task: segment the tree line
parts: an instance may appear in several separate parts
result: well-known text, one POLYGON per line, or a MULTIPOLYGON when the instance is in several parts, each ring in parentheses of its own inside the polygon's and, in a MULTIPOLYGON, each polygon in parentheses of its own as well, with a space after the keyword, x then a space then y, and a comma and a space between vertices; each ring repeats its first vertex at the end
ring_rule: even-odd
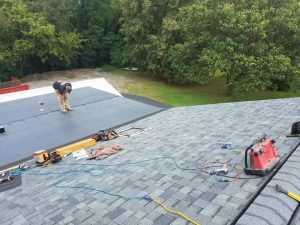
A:
POLYGON ((300 74, 300 6, 298 0, 138 0, 0 0, 0 80, 5 81, 12 73, 21 77, 30 73, 77 68, 99 67, 105 64, 110 64, 118 67, 127 66, 133 66, 154 76, 176 83, 195 83, 204 84, 209 82, 217 76, 221 77, 224 81, 229 93, 233 95, 242 92, 266 89, 287 91, 297 88, 300 74))

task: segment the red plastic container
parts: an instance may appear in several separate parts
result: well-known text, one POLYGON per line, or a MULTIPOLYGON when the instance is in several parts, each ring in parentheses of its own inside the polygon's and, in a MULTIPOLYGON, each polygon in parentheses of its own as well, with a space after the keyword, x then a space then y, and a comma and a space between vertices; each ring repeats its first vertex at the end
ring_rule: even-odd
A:
POLYGON ((263 137, 248 147, 245 152, 245 168, 244 170, 246 174, 249 174, 261 176, 265 176, 273 170, 278 163, 279 161, 278 153, 276 148, 274 145, 275 141, 270 139, 265 135, 263 137), (249 163, 248 160, 248 156, 249 158, 249 163))

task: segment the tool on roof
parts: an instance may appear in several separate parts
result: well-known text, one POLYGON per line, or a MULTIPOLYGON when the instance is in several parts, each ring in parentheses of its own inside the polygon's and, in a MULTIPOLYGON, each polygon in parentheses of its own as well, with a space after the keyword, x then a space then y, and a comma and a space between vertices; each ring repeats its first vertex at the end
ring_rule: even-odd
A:
POLYGON ((9 171, 5 171, 5 172, 0 173, 0 183, 8 181, 8 182, 12 180, 13 179, 9 171))
POLYGON ((49 159, 51 163, 56 163, 60 161, 61 159, 62 161, 62 156, 60 155, 55 151, 54 151, 50 153, 50 155, 49 159))
POLYGON ((251 175, 265 176, 269 174, 275 167, 278 163, 279 159, 276 147, 274 145, 275 141, 268 138, 266 134, 265 134, 249 146, 245 151, 245 166, 244 170, 246 174, 251 175))
POLYGON ((21 164, 18 166, 19 170, 26 170, 30 168, 28 165, 24 164, 21 164))
POLYGON ((291 192, 286 190, 281 186, 277 184, 276 183, 275 189, 276 187, 276 190, 287 195, 292 198, 299 202, 300 202, 300 196, 297 195, 291 192))
POLYGON ((48 165, 52 163, 56 163, 60 161, 62 158, 61 154, 60 156, 56 151, 50 153, 50 156, 49 153, 45 150, 42 150, 34 152, 34 158, 37 165, 38 166, 43 166, 48 165))
POLYGON ((217 180, 221 182, 231 182, 235 181, 240 178, 240 170, 236 167, 229 164, 225 162, 217 161, 209 161, 201 164, 200 164, 199 168, 201 172, 204 172, 208 174, 216 176, 217 180))
POLYGON ((292 126, 291 130, 291 134, 298 134, 299 136, 300 132, 300 121, 293 123, 292 126))
POLYGON ((101 130, 99 131, 95 134, 91 136, 91 138, 96 140, 97 141, 107 141, 117 138, 119 136, 117 132, 113 130, 101 130))
POLYGON ((62 157, 68 154, 81 149, 83 148, 87 148, 96 145, 96 140, 93 138, 89 138, 81 141, 76 142, 56 149, 57 154, 61 155, 62 157))
POLYGON ((43 166, 49 159, 49 155, 47 151, 45 150, 42 150, 34 152, 34 159, 37 165, 39 166, 43 166))
POLYGON ((137 135, 141 133, 150 130, 147 128, 134 127, 130 127, 123 130, 116 132, 118 131, 112 130, 101 130, 91 136, 91 138, 96 140, 97 141, 109 141, 118 137, 132 137, 137 135), (134 132, 130 132, 133 130, 134 130, 134 132))
POLYGON ((4 126, 0 126, 0 133, 4 133, 5 131, 5 127, 4 126))
POLYGON ((298 122, 296 122, 292 124, 291 133, 291 134, 285 136, 288 137, 300 137, 300 121, 298 122))
POLYGON ((125 129, 124 129, 118 132, 118 136, 132 137, 137 135, 146 131, 151 130, 151 128, 147 128, 135 127, 130 127, 125 129), (130 132, 133 131, 135 132, 130 132))
POLYGON ((0 192, 8 191, 8 190, 12 189, 21 185, 22 183, 21 173, 15 173, 11 170, 7 170, 7 171, 0 172, 0 192))

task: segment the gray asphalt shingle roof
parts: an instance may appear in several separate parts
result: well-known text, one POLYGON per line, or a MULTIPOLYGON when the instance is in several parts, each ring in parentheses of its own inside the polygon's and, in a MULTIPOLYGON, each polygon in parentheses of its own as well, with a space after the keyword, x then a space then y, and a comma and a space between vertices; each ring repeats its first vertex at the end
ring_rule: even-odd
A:
POLYGON ((288 224, 298 204, 296 201, 284 194, 277 192, 274 185, 278 184, 285 189, 294 193, 300 193, 300 178, 299 174, 300 168, 300 153, 297 147, 297 149, 291 156, 278 172, 266 186, 261 193, 255 200, 243 215, 240 219, 237 224, 241 225, 252 224, 266 224, 270 225, 277 224, 288 224))
MULTIPOLYGON (((175 166, 171 158, 165 158, 129 165, 110 166, 100 167, 100 163, 108 165, 151 159, 164 156, 173 157, 181 168, 197 168, 200 162, 206 161, 221 160, 236 165, 242 170, 244 165, 244 149, 264 133, 276 140, 276 145, 282 158, 287 156, 298 143, 298 139, 284 137, 290 132, 291 124, 300 119, 300 99, 287 99, 232 103, 172 108, 125 126, 147 127, 152 129, 131 138, 120 137, 112 141, 99 143, 99 145, 110 145, 117 143, 124 146, 124 150, 101 161, 75 160, 70 156, 58 164, 45 168, 35 168, 22 175, 23 185, 12 190, 0 193, 0 224, 114 224, 175 225, 188 224, 184 219, 167 213, 155 203, 144 200, 130 200, 112 196, 93 190, 55 187, 57 185, 86 186, 104 190, 122 195, 136 195, 140 196, 149 195, 157 198, 170 208, 175 209, 184 213, 202 225, 221 225, 230 224, 239 214, 268 178, 241 180, 229 183, 219 182, 212 176, 202 173, 198 170, 183 170, 175 166), (219 148, 224 143, 231 143, 233 148, 228 150, 219 148), (71 170, 80 170, 71 176, 67 173, 71 170), (64 174, 49 174, 53 172, 61 172, 64 174), (49 173, 46 177, 38 173, 49 173), (87 162, 95 165, 84 166, 87 162), (79 172, 87 169, 91 172, 79 172), (64 165, 70 163, 75 165, 64 165)), ((274 183, 277 182, 299 194, 299 179, 296 173, 299 169, 299 154, 297 149, 293 155, 274 178, 267 186, 239 220, 239 224, 285 224, 297 204, 286 196, 274 191, 274 183), (255 218, 259 222, 253 223, 255 218)), ((246 176, 242 171, 242 178, 246 176)))

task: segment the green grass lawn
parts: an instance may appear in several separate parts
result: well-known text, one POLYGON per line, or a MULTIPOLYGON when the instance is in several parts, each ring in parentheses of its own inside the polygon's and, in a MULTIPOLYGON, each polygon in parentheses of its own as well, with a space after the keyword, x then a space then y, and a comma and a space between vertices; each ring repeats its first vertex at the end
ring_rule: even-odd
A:
POLYGON ((220 78, 214 80, 208 84, 204 85, 182 85, 168 84, 165 82, 154 79, 144 73, 136 72, 131 72, 120 70, 112 70, 111 72, 113 76, 121 76, 126 77, 129 82, 125 83, 122 88, 126 93, 135 95, 144 96, 160 102, 174 106, 183 106, 207 104, 230 102, 241 101, 245 101, 280 98, 300 97, 300 92, 298 92, 259 91, 261 92, 243 94, 233 97, 227 95, 224 83, 220 78))

